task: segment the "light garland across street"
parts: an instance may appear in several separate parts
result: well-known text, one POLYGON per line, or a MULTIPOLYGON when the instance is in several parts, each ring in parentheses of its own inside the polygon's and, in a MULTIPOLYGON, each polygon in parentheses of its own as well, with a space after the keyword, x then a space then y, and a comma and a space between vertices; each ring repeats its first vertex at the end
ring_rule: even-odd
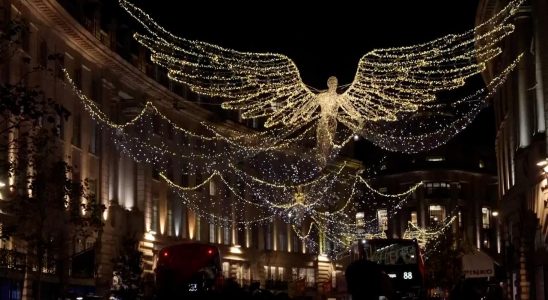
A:
MULTIPOLYGON (((333 76, 327 80, 328 89, 317 91, 305 85, 294 62, 283 54, 242 52, 199 41, 194 41, 175 36, 160 26, 142 10, 125 0, 119 0, 121 6, 146 28, 146 32, 133 37, 150 50, 153 62, 167 69, 169 78, 187 86, 196 93, 221 99, 222 108, 240 110, 243 118, 262 118, 265 130, 261 132, 241 132, 203 122, 190 129, 160 110, 152 101, 144 103, 125 122, 115 122, 78 88, 65 70, 67 85, 81 101, 83 107, 123 154, 158 171, 173 195, 203 219, 220 226, 246 226, 266 224, 280 219, 290 227, 299 238, 324 253, 327 241, 335 245, 329 254, 333 255, 365 234, 374 235, 379 227, 376 216, 357 222, 356 215, 364 206, 372 209, 385 208, 390 216, 396 215, 421 182, 400 193, 391 194, 378 191, 362 176, 334 162, 340 150, 359 135, 386 150, 413 153, 437 147, 465 128, 486 105, 485 99, 492 96, 522 58, 520 54, 489 81, 485 88, 451 99, 439 99, 440 92, 456 91, 464 86, 469 78, 486 70, 486 64, 501 54, 500 42, 515 30, 509 22, 523 0, 514 0, 489 20, 462 34, 445 36, 423 44, 370 51, 360 59, 354 79, 342 93, 338 93, 339 82, 333 76), (367 228, 366 232, 358 230, 360 226, 367 228)), ((433 233, 414 227, 405 234, 423 243, 440 234, 447 228, 448 224, 433 233)))

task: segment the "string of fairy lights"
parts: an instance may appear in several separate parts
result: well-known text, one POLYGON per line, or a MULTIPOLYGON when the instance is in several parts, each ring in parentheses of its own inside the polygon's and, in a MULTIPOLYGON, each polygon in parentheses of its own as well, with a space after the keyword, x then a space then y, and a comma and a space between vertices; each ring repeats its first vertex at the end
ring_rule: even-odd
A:
POLYGON ((512 70, 514 70, 524 55, 521 54, 497 76, 492 79, 484 89, 480 89, 473 94, 449 104, 440 104, 433 106, 439 111, 434 114, 425 113, 422 118, 416 121, 411 121, 401 126, 394 126, 390 123, 368 123, 364 128, 362 135, 379 147, 386 150, 407 153, 414 153, 421 152, 441 146, 467 127, 488 104, 484 99, 491 97, 504 82, 512 70))
POLYGON ((408 226, 406 230, 403 235, 403 239, 416 239, 420 247, 424 249, 429 241, 435 240, 449 228, 457 218, 456 216, 451 216, 442 221, 440 225, 435 228, 423 228, 411 222, 408 222, 408 226))
MULTIPOLYGON (((162 27, 146 13, 126 0, 119 0, 121 6, 147 29, 145 34, 135 33, 135 39, 151 51, 151 61, 167 69, 169 78, 187 86, 196 93, 223 99, 222 108, 241 110, 243 118, 266 118, 265 127, 281 127, 290 130, 315 121, 317 153, 324 164, 332 158, 333 138, 336 134, 338 122, 384 148, 415 152, 438 146, 445 141, 429 143, 423 141, 443 137, 449 130, 437 129, 433 132, 411 137, 403 132, 387 132, 386 128, 396 121, 406 130, 408 119, 415 120, 418 111, 428 110, 428 104, 439 100, 437 92, 455 90, 465 85, 467 79, 484 71, 488 62, 499 56, 502 51, 498 45, 503 39, 514 31, 514 25, 508 22, 524 0, 514 0, 487 21, 464 33, 447 35, 427 43, 402 47, 372 50, 361 58, 354 80, 342 94, 336 93, 337 81, 334 76, 328 79, 328 91, 315 92, 303 83, 295 63, 289 58, 281 54, 269 53, 241 52, 201 41, 190 40, 176 36, 162 27), (391 142, 392 147, 383 146, 378 133, 403 143, 391 142), (415 147, 406 147, 409 142, 415 147)), ((452 136, 469 124, 483 105, 471 105, 456 125, 454 117, 437 121, 452 129, 452 136)), ((441 102, 471 102, 470 96, 465 96, 460 99, 441 102)), ((473 98, 484 99, 491 95, 472 92, 473 98)), ((499 81, 501 77, 495 77, 487 86, 499 81)), ((515 69, 515 61, 508 69, 515 69)), ((508 72, 502 72, 504 79, 508 72)))
MULTIPOLYGON (((224 174, 214 168, 215 164, 210 161, 216 153, 209 155, 200 150, 196 153, 188 153, 179 159, 189 158, 194 161, 192 168, 212 170, 207 178, 185 186, 175 183, 164 173, 159 174, 179 199, 199 216, 218 226, 232 226, 237 223, 246 226, 270 224, 277 217, 290 225, 294 232, 310 249, 323 250, 317 240, 318 236, 335 245, 327 254, 331 255, 341 248, 348 247, 350 241, 369 236, 383 235, 375 232, 378 227, 376 216, 357 224, 354 217, 358 211, 356 204, 367 205, 371 207, 385 207, 393 209, 388 216, 395 215, 403 206, 408 196, 414 192, 423 183, 417 183, 404 192, 395 194, 384 193, 372 187, 370 183, 361 176, 357 175, 343 178, 344 163, 333 170, 304 183, 289 185, 279 184, 267 181, 246 172, 229 160, 223 165, 224 174), (349 196, 344 200, 332 198, 338 195, 341 188, 332 186, 336 183, 351 186, 349 196), (229 193, 218 192, 216 196, 206 192, 213 181, 219 190, 222 184, 229 193), (360 225, 370 229, 359 235, 356 230, 360 225), (309 231, 303 235, 302 228, 308 221, 309 231), (364 190, 377 197, 363 197, 364 190), (200 166, 197 161, 207 161, 211 163, 200 166), (314 201, 307 201, 308 195, 314 195, 314 201), (229 178, 239 179, 235 186, 229 178), (241 193, 244 186, 248 198, 241 193), (229 208, 235 206, 241 208, 234 211, 229 208), (222 200, 219 195, 229 196, 222 200), (253 211, 252 218, 248 211, 253 211), (287 198, 295 200, 287 202, 287 198), (357 184, 363 185, 358 189, 357 184)), ((111 128, 114 142, 127 154, 131 156, 137 161, 144 161, 157 166, 164 164, 161 158, 165 156, 167 145, 162 140, 145 142, 143 131, 131 130, 131 126, 139 127, 141 120, 149 126, 145 131, 150 132, 151 121, 147 119, 149 113, 140 113, 138 118, 133 118, 122 126, 105 117, 101 118, 93 118, 105 129, 111 128), (146 155, 135 154, 135 147, 147 148, 146 155), (130 150, 124 148, 127 144, 134 148, 130 150), (160 152, 160 155, 149 157, 155 152, 160 152)), ((107 116, 95 107, 89 106, 91 116, 107 116)), ((160 113, 152 103, 147 103, 150 112, 160 113)), ((206 137, 202 140, 217 142, 224 139, 206 137)), ((89 100, 80 93, 84 106, 89 100)), ((167 151, 175 159, 180 153, 167 151)), ((200 135, 192 134, 193 137, 200 138, 200 135)), ((71 78, 66 74, 69 84, 71 78)))
MULTIPOLYGON (((204 122, 188 127, 175 120, 171 113, 165 113, 152 102, 146 102, 123 122, 115 122, 78 88, 65 70, 68 87, 75 93, 85 109, 121 152, 137 162, 145 163, 157 171, 172 194, 203 219, 218 226, 259 226, 270 224, 277 219, 289 224, 295 235, 310 247, 332 255, 357 239, 380 234, 377 216, 356 220, 357 213, 365 209, 386 208, 388 217, 395 215, 403 208, 408 198, 423 183, 417 183, 401 193, 391 194, 379 191, 353 169, 345 165, 335 165, 338 154, 357 134, 386 150, 414 153, 439 146, 464 129, 486 105, 485 99, 491 96, 505 80, 521 59, 520 55, 489 81, 486 87, 453 99, 439 99, 439 92, 458 91, 473 77, 486 70, 486 64, 501 54, 500 42, 515 30, 509 21, 524 0, 514 0, 490 19, 463 34, 445 36, 424 44, 370 51, 360 59, 354 80, 342 94, 337 93, 338 82, 334 76, 328 79, 328 90, 317 91, 305 85, 294 62, 283 54, 242 52, 199 41, 194 41, 175 36, 156 23, 149 15, 126 0, 119 0, 120 5, 146 28, 146 34, 134 34, 136 40, 151 51, 151 61, 168 69, 168 78, 185 85, 198 94, 222 99, 221 108, 239 110, 244 119, 257 118, 264 120, 265 131, 257 132, 244 132, 204 122)), ((447 227, 431 232, 413 227, 407 234, 422 241, 434 238, 447 227)))
MULTIPOLYGON (((401 198, 405 198, 418 187, 420 183, 412 187, 406 192, 393 195, 377 191, 361 176, 349 174, 345 162, 338 166, 334 166, 332 170, 324 169, 324 173, 305 182, 294 180, 290 184, 267 180, 248 172, 257 168, 235 163, 235 157, 248 157, 250 153, 254 155, 263 155, 259 160, 265 165, 272 164, 263 157, 279 158, 279 155, 269 154, 264 148, 260 153, 255 147, 243 154, 243 146, 225 141, 231 137, 220 136, 219 132, 206 136, 190 132, 183 128, 177 132, 201 141, 200 145, 206 149, 197 148, 192 144, 176 144, 171 148, 169 142, 154 137, 154 116, 162 113, 150 102, 127 123, 116 123, 111 120, 89 99, 75 87, 67 72, 66 75, 68 83, 82 101, 84 107, 92 117, 108 134, 121 151, 136 161, 148 163, 161 171, 160 176, 167 184, 172 194, 203 219, 218 226, 232 226, 236 224, 247 226, 255 225, 259 226, 271 223, 275 217, 298 228, 310 221, 317 235, 321 231, 324 238, 338 244, 343 242, 339 233, 355 231, 355 204, 362 201, 374 206, 382 204, 398 208, 401 198), (187 178, 186 185, 178 184, 169 173, 166 167, 172 165, 175 160, 188 164, 181 173, 203 173, 199 177, 195 175, 193 182, 187 178), (364 198, 360 190, 374 191, 377 198, 373 197, 364 198), (343 199, 339 190, 348 190, 348 196, 343 199), (191 149, 182 152, 175 149, 191 149), (382 196, 389 200, 378 200, 382 196)), ((163 114, 160 118, 173 128, 180 127, 163 114)), ((306 238, 302 240, 310 247, 315 247, 315 240, 306 238)), ((276 147, 267 151, 278 151, 276 147)), ((300 235, 300 230, 294 233, 300 235)), ((212 132, 207 128, 206 132, 212 132)))

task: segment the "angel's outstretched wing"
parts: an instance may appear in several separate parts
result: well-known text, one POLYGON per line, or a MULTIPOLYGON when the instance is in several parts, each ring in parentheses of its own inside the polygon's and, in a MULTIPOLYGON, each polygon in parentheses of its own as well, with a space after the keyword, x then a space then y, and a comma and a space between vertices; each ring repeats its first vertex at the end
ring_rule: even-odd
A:
POLYGON ((185 39, 175 36, 161 27, 149 16, 140 9, 125 0, 119 0, 121 6, 125 9, 148 30, 148 34, 135 34, 136 40, 152 51, 152 61, 168 69, 169 78, 185 84, 195 92, 200 94, 220 97, 227 102, 222 103, 223 108, 242 110, 242 118, 266 117, 266 127, 282 124, 290 127, 310 121, 316 117, 318 109, 314 93, 306 87, 302 81, 298 70, 293 61, 284 55, 272 53, 258 53, 240 52, 204 42, 185 39))
POLYGON ((502 50, 496 44, 514 30, 514 26, 508 23, 509 18, 516 13, 519 6, 524 0, 514 0, 495 16, 471 30, 460 35, 448 35, 423 44, 405 47, 373 50, 361 58, 354 80, 348 89, 341 95, 340 104, 342 111, 338 118, 342 123, 358 132, 365 122, 378 121, 397 121, 399 113, 416 111, 421 105, 435 100, 438 92, 452 90, 464 85, 467 78, 480 73, 486 68, 486 62, 500 54, 502 50))

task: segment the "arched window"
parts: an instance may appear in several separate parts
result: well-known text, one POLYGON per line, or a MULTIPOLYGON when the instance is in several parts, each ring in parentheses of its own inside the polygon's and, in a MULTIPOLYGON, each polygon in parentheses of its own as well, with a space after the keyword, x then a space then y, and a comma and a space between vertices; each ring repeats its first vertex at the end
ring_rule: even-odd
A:
POLYGON ((482 228, 485 229, 489 229, 490 227, 490 223, 491 209, 487 207, 482 207, 482 228))

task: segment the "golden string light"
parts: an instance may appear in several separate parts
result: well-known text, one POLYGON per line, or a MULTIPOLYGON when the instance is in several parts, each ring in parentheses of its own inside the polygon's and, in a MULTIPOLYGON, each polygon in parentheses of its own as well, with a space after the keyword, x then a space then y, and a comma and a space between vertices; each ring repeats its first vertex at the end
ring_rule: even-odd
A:
POLYGON ((402 126, 394 126, 394 124, 382 123, 367 123, 361 134, 380 148, 387 150, 408 153, 416 153, 432 149, 442 145, 454 136, 466 128, 475 118, 488 104, 484 99, 492 96, 505 81, 512 70, 514 70, 524 55, 520 54, 511 63, 488 83, 485 89, 481 89, 472 94, 448 104, 437 104, 429 105, 433 110, 440 111, 447 107, 452 108, 446 112, 454 117, 443 116, 443 120, 439 120, 439 114, 432 114, 431 117, 424 117, 420 123, 403 122, 402 126))
POLYGON ((403 236, 404 239, 416 239, 420 246, 424 249, 428 242, 436 239, 442 234, 443 234, 446 229, 449 228, 456 218, 456 216, 451 217, 441 222, 444 224, 436 229, 428 229, 422 228, 417 225, 410 222, 408 223, 408 227, 404 233, 403 236))
MULTIPOLYGON (((201 161, 206 169, 223 163, 241 161, 261 153, 265 155, 257 169, 266 170, 270 169, 273 161, 280 160, 280 152, 289 153, 296 144, 305 143, 306 135, 313 131, 309 128, 297 137, 280 139, 274 136, 263 133, 239 134, 233 131, 229 132, 230 136, 224 136, 219 130, 204 122, 201 123, 197 130, 209 132, 210 135, 199 134, 181 127, 164 114, 150 101, 146 102, 143 108, 128 122, 115 123, 90 99, 76 86, 65 69, 65 75, 68 87, 80 98, 84 108, 97 123, 101 125, 104 130, 111 131, 111 135, 117 145, 125 149, 126 153, 139 161, 150 163, 156 165, 163 165, 171 159, 182 159, 189 164, 196 164, 196 161, 201 161), (175 141, 164 141, 153 138, 155 133, 149 130, 155 126, 153 119, 157 115, 167 126, 171 127, 173 132, 181 137, 175 141), (254 144, 239 143, 245 140, 256 140, 254 144), (169 146, 175 142, 178 146, 169 146)), ((305 182, 321 174, 322 168, 314 168, 306 175, 302 170, 296 175, 291 177, 291 182, 300 183, 305 182)), ((307 156, 302 150, 292 156, 297 159, 301 165, 315 165, 314 155, 307 156)), ((334 148, 341 149, 346 141, 340 144, 335 144, 334 148)))
POLYGON ((421 132, 407 135, 402 131, 385 130, 395 124, 405 125, 410 114, 419 111, 435 111, 441 104, 436 101, 438 92, 457 89, 465 84, 467 79, 485 70, 485 64, 502 53, 497 44, 515 29, 507 22, 524 0, 515 0, 488 21, 461 35, 449 35, 425 44, 370 51, 360 60, 354 80, 342 94, 337 93, 338 82, 335 77, 328 78, 328 91, 316 91, 305 86, 293 61, 283 55, 271 53, 244 53, 210 44, 176 37, 161 27, 145 13, 125 0, 120 0, 120 4, 147 29, 147 35, 135 34, 136 40, 152 51, 152 61, 168 69, 168 77, 184 84, 199 94, 223 98, 223 108, 241 110, 244 118, 266 118, 267 132, 243 133, 216 128, 203 122, 199 131, 209 133, 204 135, 184 128, 163 114, 150 102, 130 121, 120 124, 114 122, 77 88, 65 71, 69 84, 93 119, 112 132, 111 137, 122 150, 136 160, 146 162, 162 171, 161 176, 181 200, 200 215, 220 225, 235 224, 248 225, 272 221, 274 217, 280 217, 296 231, 305 216, 311 220, 307 234, 297 234, 302 239, 308 239, 314 228, 328 240, 341 246, 347 244, 348 236, 356 238, 355 202, 366 203, 367 199, 357 199, 363 191, 356 186, 361 183, 378 197, 390 198, 382 203, 398 210, 407 196, 418 187, 420 183, 403 193, 389 194, 378 192, 360 175, 342 179, 341 171, 334 172, 325 167, 333 156, 358 133, 382 147, 383 143, 413 150, 426 148, 423 141, 436 137, 435 143, 444 142, 444 134, 450 137, 467 126, 484 105, 483 98, 490 96, 516 66, 520 56, 489 82, 487 89, 444 103, 458 111, 459 117, 448 123, 434 124, 433 129, 421 128, 421 132), (190 168, 208 177, 188 186, 177 184, 168 174, 171 159, 181 160, 190 168), (154 139, 149 136, 152 116, 158 116, 188 142, 183 143, 154 139), (302 140, 315 138, 321 166, 302 173, 299 167, 317 162, 300 152, 302 140), (272 171, 282 153, 297 151, 300 164, 291 162, 291 175, 272 171), (220 181, 227 195, 210 195, 202 190, 220 181), (258 172, 265 170, 259 176, 237 166, 242 160, 258 172), (349 196, 341 200, 336 189, 335 184, 342 185, 349 196), (227 210, 233 199, 237 202, 236 215, 227 210), (346 131, 337 127, 338 122, 347 127, 346 131), (242 196, 244 188, 252 193, 242 196), (256 165, 251 160, 258 157, 256 165), (283 182, 277 178, 289 178, 283 182), (422 145, 408 147, 414 143, 422 145), (314 195, 314 201, 307 195, 314 195))
POLYGON ((330 77, 327 82, 328 90, 315 93, 304 84, 295 63, 284 55, 273 53, 242 52, 199 41, 191 40, 175 36, 161 26, 142 10, 125 0, 119 0, 120 5, 132 16, 146 28, 146 34, 135 33, 134 38, 152 52, 151 61, 167 69, 169 78, 184 84, 198 94, 223 98, 222 108, 241 110, 243 118, 266 118, 265 127, 283 126, 289 130, 317 120, 316 147, 322 164, 326 164, 333 148, 333 138, 336 134, 338 122, 367 138, 369 129, 366 123, 403 121, 408 114, 427 108, 427 104, 437 100, 437 93, 456 89, 465 85, 467 79, 484 71, 487 63, 502 53, 498 43, 515 30, 514 26, 508 22, 524 0, 513 0, 493 17, 465 33, 447 35, 427 43, 402 47, 372 50, 360 59, 354 80, 341 95, 336 92, 338 84, 336 77, 330 77))
MULTIPOLYGON (((315 228, 323 234, 325 239, 340 247, 347 245, 347 235, 358 238, 355 231, 358 224, 352 221, 355 214, 354 203, 368 200, 358 198, 358 184, 362 185, 368 190, 378 196, 398 200, 371 203, 367 205, 386 205, 397 209, 401 207, 403 202, 421 183, 414 185, 406 192, 395 194, 387 194, 374 189, 363 177, 356 175, 349 177, 351 184, 345 183, 349 179, 343 179, 342 173, 346 166, 345 162, 333 171, 329 171, 324 174, 298 184, 280 184, 261 179, 242 170, 234 164, 229 156, 222 156, 223 163, 212 162, 217 153, 208 153, 206 149, 199 148, 196 153, 183 154, 172 149, 162 141, 153 141, 147 138, 143 138, 146 134, 133 135, 132 132, 138 132, 142 122, 147 124, 149 115, 158 115, 168 124, 181 134, 202 141, 205 148, 217 148, 227 139, 204 122, 205 131, 213 132, 213 136, 205 136, 191 132, 181 127, 159 111, 152 102, 147 102, 141 112, 128 122, 119 124, 115 123, 78 89, 74 85, 69 76, 65 74, 69 83, 92 117, 104 126, 113 130, 113 140, 129 155, 138 161, 143 161, 159 166, 158 162, 170 157, 194 162, 194 168, 211 170, 208 177, 189 186, 183 186, 176 183, 162 172, 160 176, 183 202, 198 215, 219 226, 231 226, 231 224, 241 224, 247 226, 256 225, 270 222, 277 216, 294 227, 304 222, 305 217, 311 220, 309 231, 306 235, 297 234, 313 246, 315 243, 313 239, 308 239, 311 229, 315 228), (230 193, 222 196, 238 207, 234 215, 222 208, 224 199, 212 201, 210 195, 204 195, 200 190, 207 187, 218 178, 230 193), (329 207, 330 197, 338 192, 330 185, 334 182, 347 185, 350 189, 349 196, 342 201, 338 201, 339 205, 335 208, 329 207), (254 200, 247 199, 238 192, 241 186, 234 186, 220 171, 221 169, 229 177, 240 178, 244 185, 255 195, 254 200), (300 188, 309 188, 307 192, 315 195, 315 201, 293 201, 288 204, 286 199, 300 195, 302 200, 309 197, 302 191, 294 192, 300 188), (251 210, 255 212, 251 217, 247 212, 251 210), (141 154, 139 150, 146 150, 145 154, 141 154), (279 195, 272 199, 271 195, 279 195)), ((237 143, 226 142, 230 147, 247 148, 237 143)), ((373 218, 363 224, 372 224, 377 220, 373 218)), ((254 136, 262 138, 263 134, 259 133, 254 136)), ((182 148, 191 148, 190 144, 182 148)), ((252 148, 254 154, 258 149, 252 148)))

